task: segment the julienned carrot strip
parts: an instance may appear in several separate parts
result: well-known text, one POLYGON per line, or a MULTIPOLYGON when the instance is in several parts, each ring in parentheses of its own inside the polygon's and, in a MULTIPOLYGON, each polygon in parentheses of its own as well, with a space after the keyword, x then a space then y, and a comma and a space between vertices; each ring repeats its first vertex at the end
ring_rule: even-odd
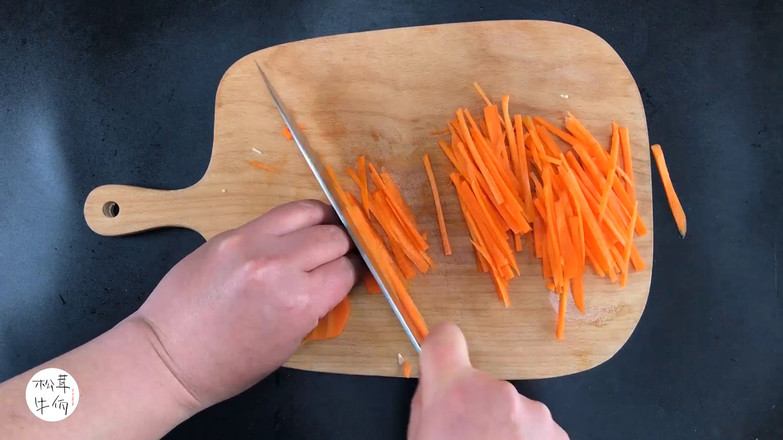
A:
POLYGON ((579 217, 570 217, 568 220, 568 227, 570 235, 576 249, 575 251, 578 258, 576 260, 578 265, 576 274, 573 278, 573 283, 572 294, 575 304, 582 314, 584 311, 584 301, 583 282, 584 268, 583 245, 579 233, 579 217))
POLYGON ((566 312, 566 308, 567 296, 565 292, 560 293, 559 303, 557 325, 556 332, 556 336, 558 340, 562 340, 564 336, 565 318, 566 312))
POLYGON ((429 270, 429 265, 423 257, 421 252, 409 239, 398 219, 393 213, 387 197, 381 191, 377 191, 372 194, 371 201, 371 211, 377 220, 381 225, 389 237, 389 241, 396 241, 400 246, 406 255, 413 263, 420 272, 425 273, 429 270))
MULTIPOLYGON (((391 206, 393 214, 403 225, 403 229, 405 233, 414 243, 416 248, 423 251, 427 249, 427 243, 421 236, 416 227, 412 222, 410 211, 406 214, 403 210, 403 205, 399 203, 394 203, 391 206)), ((402 199, 398 191, 395 193, 396 187, 392 188, 388 183, 389 181, 383 179, 372 163, 368 163, 368 167, 370 171, 371 178, 378 189, 385 195, 387 199, 392 200, 396 196, 398 202, 402 199)))
POLYGON ((524 189, 521 184, 520 176, 523 176, 521 169, 520 157, 516 139, 516 133, 513 127, 509 111, 509 95, 502 95, 501 102, 506 135, 512 164, 512 171, 517 180, 517 188, 524 201, 524 189))
POLYGON ((433 196, 441 237, 445 255, 451 255, 452 251, 450 245, 439 193, 436 182, 430 159, 428 154, 425 154, 422 159, 424 164, 425 170, 427 174, 433 196))
POLYGON ((389 246, 392 252, 394 259, 403 275, 405 279, 410 280, 416 277, 416 273, 414 268, 410 260, 406 255, 402 249, 399 243, 395 240, 391 239, 389 242, 389 246))
MULTIPOLYGON (((387 289, 392 299, 398 306, 404 318, 410 325, 415 337, 420 341, 427 337, 428 331, 423 319, 408 293, 400 274, 392 267, 393 261, 391 256, 381 242, 380 238, 370 224, 359 206, 352 204, 345 207, 349 223, 354 226, 357 233, 366 244, 365 249, 373 261, 377 263, 376 271, 388 282, 387 289)), ((332 178, 335 186, 339 188, 339 184, 334 176, 332 178)), ((333 176, 331 168, 327 166, 327 170, 333 176)), ((343 191, 339 189, 338 193, 343 191)))
POLYGON ((534 214, 532 202, 532 193, 530 184, 528 162, 525 146, 523 124, 521 115, 514 115, 514 129, 516 144, 518 151, 520 170, 518 177, 522 192, 522 196, 524 203, 524 212, 529 222, 533 220, 534 214))
POLYGON ((362 186, 361 181, 356 171, 349 167, 345 170, 353 182, 361 189, 362 186))
POLYGON ((634 202, 636 200, 635 191, 635 186, 631 151, 630 146, 629 132, 627 127, 620 127, 619 129, 621 152, 622 152, 623 170, 626 180, 626 190, 634 202))
MULTIPOLYGON (((471 241, 475 242, 479 240, 474 222, 471 217, 458 193, 458 201, 465 221, 468 228, 471 241)), ((475 256, 477 264, 477 270, 484 273, 489 271, 488 263, 474 246, 475 256)), ((452 173, 450 177, 456 188, 459 184, 459 180, 456 174, 452 173)))
POLYGON ((410 208, 402 196, 400 190, 387 172, 381 171, 380 175, 385 185, 385 188, 389 190, 389 194, 387 198, 392 206, 393 210, 400 215, 406 217, 403 223, 409 230, 411 236, 417 236, 422 240, 414 239, 414 241, 423 252, 429 248, 425 238, 421 233, 410 208))
MULTIPOLYGON (((625 247, 624 251, 621 271, 620 286, 625 286, 627 283, 630 261, 632 251, 632 247, 633 246, 629 245, 625 247)), ((634 209, 631 216, 632 220, 629 225, 626 238, 627 238, 626 242, 630 244, 632 242, 634 231, 634 221, 638 214, 638 203, 634 207, 634 209)))
POLYGON ((448 146, 443 140, 439 140, 439 145, 445 154, 455 167, 459 166, 458 165, 455 154, 452 147, 448 146))
POLYGON ((615 177, 617 164, 619 145, 619 136, 617 124, 613 122, 612 125, 612 129, 610 161, 610 166, 600 202, 599 207, 599 222, 603 221, 607 203, 609 198, 609 195, 612 191, 612 187, 615 177))
POLYGON ((487 106, 493 105, 489 99, 477 82, 473 82, 473 86, 476 90, 480 97, 483 99, 487 106))
MULTIPOLYGON (((582 210, 583 217, 587 226, 593 241, 597 246, 596 252, 597 252, 596 258, 604 270, 608 271, 611 258, 603 237, 600 227, 591 210, 583 194, 580 190, 575 178, 571 171, 567 171, 564 175, 564 181, 569 191, 576 199, 579 203, 582 210)), ((588 234, 585 234, 587 240, 588 234)))
POLYGON ((365 156, 361 155, 357 160, 357 165, 358 175, 362 205, 365 212, 365 214, 369 216, 369 192, 367 180, 366 163, 365 156))
POLYGON ((467 125, 464 114, 462 109, 458 109, 457 116, 462 137, 467 140, 467 148, 481 173, 486 180, 494 200, 498 203, 502 203, 504 199, 497 184, 488 169, 476 147, 467 125))
POLYGON ((540 215, 536 215, 534 219, 533 226, 533 234, 535 257, 538 258, 543 258, 543 248, 545 227, 542 219, 540 215))
POLYGON ((262 162, 256 161, 248 161, 247 163, 252 166, 260 169, 274 173, 277 172, 277 168, 276 168, 271 165, 262 162))
POLYGON ((671 210, 678 228, 680 235, 684 238, 687 232, 687 222, 685 214, 678 197, 674 189, 668 170, 663 152, 659 144, 655 144, 650 147, 655 160, 668 201, 671 210))

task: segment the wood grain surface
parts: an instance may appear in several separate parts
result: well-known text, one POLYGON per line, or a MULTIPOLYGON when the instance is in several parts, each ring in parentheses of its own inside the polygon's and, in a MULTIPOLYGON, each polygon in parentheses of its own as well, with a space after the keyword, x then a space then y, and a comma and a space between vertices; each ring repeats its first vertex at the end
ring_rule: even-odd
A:
MULTIPOLYGON (((648 295, 652 262, 652 224, 649 147, 644 111, 637 86, 622 60, 606 42, 587 30, 564 24, 536 21, 499 21, 417 27, 324 37, 267 48, 240 59, 225 74, 217 90, 212 158, 205 176, 191 188, 169 191, 110 185, 95 188, 85 202, 85 217, 92 230, 103 235, 120 235, 166 226, 193 228, 207 239, 255 218, 276 205, 301 198, 325 199, 296 146, 279 135, 284 125, 253 63, 254 58, 261 64, 299 123, 304 124, 310 142, 330 165, 341 171, 361 154, 391 172, 430 239, 437 269, 412 281, 411 294, 431 327, 446 320, 458 323, 467 337, 474 365, 504 379, 550 378, 589 369, 611 358, 629 338, 643 311, 648 295), (640 213, 651 232, 636 241, 649 269, 632 274, 624 290, 592 274, 585 278, 586 315, 570 306, 564 341, 555 340, 556 313, 541 276, 540 262, 524 252, 517 258, 524 274, 510 283, 511 308, 503 308, 487 275, 477 273, 467 232, 447 173, 452 170, 429 131, 441 129, 460 105, 478 113, 482 105, 470 83, 478 80, 491 99, 498 100, 501 93, 511 94, 511 112, 543 117, 559 124, 567 111, 573 112, 604 143, 608 143, 611 120, 630 128, 640 213), (434 206, 421 159, 423 153, 431 153, 455 254, 447 258, 441 251, 434 206), (262 171, 246 164, 254 159, 277 167, 277 172, 262 171)), ((303 345, 288 363, 289 367, 328 372, 379 375, 402 375, 396 359, 398 351, 411 361, 417 374, 417 357, 383 297, 357 288, 352 292, 352 314, 341 338, 303 345)), ((355 188, 346 177, 343 186, 355 188)))

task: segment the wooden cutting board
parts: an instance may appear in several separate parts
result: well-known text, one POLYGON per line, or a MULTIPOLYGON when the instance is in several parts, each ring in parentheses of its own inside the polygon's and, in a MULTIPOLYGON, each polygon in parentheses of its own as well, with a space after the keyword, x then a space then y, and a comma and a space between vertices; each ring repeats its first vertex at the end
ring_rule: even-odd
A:
MULTIPOLYGON (((286 44, 261 50, 240 59, 225 73, 217 90, 212 158, 205 176, 192 187, 171 191, 112 185, 95 188, 85 202, 85 217, 89 226, 100 235, 120 235, 166 226, 191 228, 208 239, 220 232, 244 224, 278 204, 302 198, 325 198, 295 145, 280 135, 284 126, 252 61, 258 60, 324 160, 340 171, 362 154, 391 172, 429 237, 437 270, 412 281, 411 292, 429 326, 449 320, 458 323, 467 337, 474 365, 504 379, 525 379, 558 376, 589 369, 612 357, 629 337, 640 318, 648 296, 652 259, 652 233, 636 240, 649 269, 632 274, 625 290, 591 274, 586 281, 586 315, 579 314, 571 305, 564 340, 555 340, 556 313, 542 278, 540 263, 524 252, 518 257, 523 275, 510 283, 511 306, 504 309, 487 274, 477 274, 470 243, 448 174, 452 170, 429 131, 442 129, 458 107, 465 106, 478 113, 482 105, 471 84, 478 80, 491 99, 498 100, 503 92, 511 95, 511 112, 539 116, 561 124, 566 111, 572 111, 604 143, 608 142, 611 120, 630 128, 640 214, 652 232, 649 144, 644 110, 636 84, 620 57, 604 40, 587 30, 559 23, 536 21, 498 21, 417 27, 332 36, 286 44), (442 254, 432 197, 420 157, 427 152, 432 156, 455 254, 447 258, 442 254), (280 171, 271 173, 247 165, 251 159, 269 163, 280 171)), ((343 336, 335 340, 306 344, 287 362, 289 367, 328 372, 398 376, 397 352, 411 360, 417 373, 417 358, 384 298, 357 288, 352 293, 352 313, 343 336)), ((354 188, 347 177, 342 184, 354 188)))

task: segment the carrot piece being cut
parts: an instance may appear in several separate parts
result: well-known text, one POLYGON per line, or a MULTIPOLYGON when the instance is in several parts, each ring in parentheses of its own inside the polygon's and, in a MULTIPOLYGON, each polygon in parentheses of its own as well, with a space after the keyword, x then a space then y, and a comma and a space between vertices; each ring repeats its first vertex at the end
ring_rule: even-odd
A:
POLYGON ((368 293, 375 294, 381 293, 380 287, 376 279, 369 272, 364 275, 363 280, 368 293))
POLYGON ((339 336, 342 332, 347 322, 350 312, 350 302, 349 297, 346 297, 329 312, 319 320, 317 326, 304 338, 303 342, 331 339, 339 336))
MULTIPOLYGON (((293 136, 291 132, 288 127, 286 127, 281 131, 281 135, 287 139, 288 141, 293 140, 293 136)), ((306 128, 303 124, 299 124, 299 128, 304 131, 306 128)))
POLYGON ((655 144, 650 147, 655 160, 668 201, 671 210, 680 234, 684 239, 687 231, 687 227, 686 216, 672 184, 661 146, 659 144, 655 144))
POLYGON ((430 159, 428 154, 424 154, 423 161, 430 185, 433 196, 441 237, 445 255, 451 255, 452 253, 451 247, 449 241, 447 230, 440 197, 430 159))
POLYGON ((360 192, 362 204, 365 214, 369 216, 369 191, 368 187, 367 178, 366 163, 365 156, 361 155, 357 160, 357 166, 360 192))

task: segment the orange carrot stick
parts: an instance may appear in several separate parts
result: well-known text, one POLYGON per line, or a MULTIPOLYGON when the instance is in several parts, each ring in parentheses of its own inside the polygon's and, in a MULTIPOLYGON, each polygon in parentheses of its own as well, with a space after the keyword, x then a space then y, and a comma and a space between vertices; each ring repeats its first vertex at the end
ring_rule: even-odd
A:
POLYGON ((663 152, 659 144, 655 144, 650 147, 655 160, 668 201, 671 210, 681 236, 684 238, 687 231, 687 223, 685 214, 671 181, 663 152))
POLYGON ((435 178, 430 159, 428 154, 423 155, 423 161, 431 188, 435 205, 437 218, 442 240, 445 255, 451 255, 452 251, 450 245, 440 198, 435 178))

